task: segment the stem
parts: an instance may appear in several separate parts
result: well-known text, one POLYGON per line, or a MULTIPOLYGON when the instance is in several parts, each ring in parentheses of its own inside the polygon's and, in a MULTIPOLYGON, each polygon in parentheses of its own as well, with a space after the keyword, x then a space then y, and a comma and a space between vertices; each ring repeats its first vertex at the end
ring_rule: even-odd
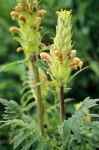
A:
POLYGON ((63 122, 65 117, 64 108, 64 87, 62 85, 60 88, 60 111, 61 121, 63 122))
MULTIPOLYGON (((42 110, 41 97, 41 92, 40 85, 36 86, 35 87, 35 97, 37 104, 37 109, 38 119, 38 123, 39 129, 40 129, 42 133, 44 133, 43 120, 42 110)), ((35 65, 35 62, 37 62, 36 54, 32 55, 31 59, 32 57, 32 66, 34 79, 34 83, 35 85, 39 82, 40 82, 38 69, 35 65)))

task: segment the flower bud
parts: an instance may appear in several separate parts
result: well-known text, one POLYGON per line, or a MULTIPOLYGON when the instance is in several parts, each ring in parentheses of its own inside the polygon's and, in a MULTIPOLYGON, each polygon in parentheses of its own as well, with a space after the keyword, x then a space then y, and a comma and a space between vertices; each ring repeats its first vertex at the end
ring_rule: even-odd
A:
POLYGON ((29 10, 29 14, 32 14, 33 13, 32 10, 29 10))
POLYGON ((15 10, 19 12, 23 11, 24 9, 24 5, 22 3, 18 3, 18 6, 15 7, 15 10))
POLYGON ((23 51, 23 48, 22 47, 18 47, 17 50, 17 52, 19 52, 23 51))
POLYGON ((40 17, 36 17, 36 23, 41 22, 42 18, 40 17))
POLYGON ((23 10, 23 6, 21 5, 22 6, 17 6, 16 5, 15 10, 19 12, 23 10))
POLYGON ((43 50, 47 48, 45 44, 44 43, 40 43, 41 50, 42 48, 43 50))
POLYGON ((70 51, 69 51, 68 55, 67 53, 68 59, 73 59, 76 55, 76 50, 72 50, 70 51))
POLYGON ((50 55, 46 54, 48 53, 43 52, 41 53, 40 54, 41 59, 43 59, 45 61, 50 62, 51 58, 50 55))
POLYGON ((58 58, 59 62, 62 63, 62 52, 60 50, 56 50, 55 53, 55 54, 58 58))
POLYGON ((71 66, 71 70, 74 71, 72 70, 77 70, 77 65, 73 66, 71 66))
POLYGON ((33 8, 32 4, 28 3, 30 4, 28 4, 29 12, 31 15, 32 13, 37 11, 37 7, 35 5, 33 8))
POLYGON ((71 66, 73 64, 74 65, 78 64, 80 61, 81 60, 77 57, 74 57, 71 63, 71 66))
POLYGON ((39 18, 40 17, 44 16, 47 12, 46 10, 39 10, 38 13, 39 18))
POLYGON ((78 64, 78 65, 81 69, 83 65, 83 62, 81 60, 78 64))
POLYGON ((75 61, 72 61, 70 64, 70 66, 73 66, 78 65, 79 62, 75 61))
POLYGON ((70 56, 76 56, 76 50, 73 50, 69 51, 67 55, 70 56))
POLYGON ((61 56, 62 58, 62 54, 60 50, 56 50, 55 52, 56 56, 60 57, 61 56))
POLYGON ((26 18, 24 16, 20 15, 19 18, 19 20, 24 21, 22 22, 26 23, 26 18))
POLYGON ((19 8, 20 7, 23 7, 23 3, 19 2, 21 3, 18 3, 19 8))
POLYGON ((53 51, 57 50, 57 48, 55 44, 53 44, 52 43, 51 48, 53 51))
POLYGON ((9 31, 12 32, 16 33, 20 32, 20 29, 15 26, 11 26, 13 27, 10 27, 9 31))
POLYGON ((13 11, 9 14, 11 14, 12 19, 18 19, 19 15, 20 14, 16 11, 13 11))
POLYGON ((36 0, 34 0, 33 3, 33 5, 37 6, 38 5, 38 1, 36 0))

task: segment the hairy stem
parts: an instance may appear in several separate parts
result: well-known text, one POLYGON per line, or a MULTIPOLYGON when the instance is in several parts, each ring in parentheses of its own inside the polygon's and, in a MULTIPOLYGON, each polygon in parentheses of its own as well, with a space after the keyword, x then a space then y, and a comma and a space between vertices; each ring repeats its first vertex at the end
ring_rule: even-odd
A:
POLYGON ((39 78, 39 74, 38 69, 35 64, 36 61, 37 63, 37 58, 35 53, 34 55, 32 55, 31 59, 32 57, 31 61, 32 59, 31 63, 32 62, 33 75, 34 77, 35 91, 35 97, 37 104, 37 109, 38 119, 38 123, 39 129, 40 129, 42 133, 44 133, 43 120, 42 109, 41 96, 41 92, 40 85, 37 85, 38 82, 40 82, 39 78))
POLYGON ((60 88, 60 111, 61 121, 63 122, 65 117, 64 106, 64 87, 62 85, 60 88))

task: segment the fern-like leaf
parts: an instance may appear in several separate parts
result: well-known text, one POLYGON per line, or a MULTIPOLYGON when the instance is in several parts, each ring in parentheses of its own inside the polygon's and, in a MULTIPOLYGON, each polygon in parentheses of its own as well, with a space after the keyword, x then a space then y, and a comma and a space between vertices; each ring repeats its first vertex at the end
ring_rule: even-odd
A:
POLYGON ((22 109, 21 108, 15 101, 11 100, 9 101, 2 98, 0 98, 0 103, 1 103, 5 106, 5 110, 3 115, 3 119, 8 120, 14 119, 22 117, 22 109))
MULTIPOLYGON (((94 99, 94 100, 87 98, 83 101, 83 104, 82 105, 73 116, 67 120, 64 121, 63 130, 63 136, 64 134, 63 141, 63 150, 67 150, 65 149, 71 150, 71 148, 75 150, 77 149, 80 150, 85 150, 87 145, 89 145, 89 149, 93 148, 94 149, 95 147, 99 147, 99 124, 98 120, 97 122, 85 122, 83 119, 83 118, 86 114, 86 110, 92 107, 97 105, 97 103, 99 100, 99 99, 94 99), (93 143, 90 141, 94 141, 93 143), (80 149, 79 147, 80 144, 80 149)), ((95 114, 88 114, 92 117, 99 117, 99 115, 95 114)))
POLYGON ((21 102, 22 106, 26 109, 24 110, 28 110, 32 107, 35 106, 33 102, 34 101, 30 101, 34 98, 35 98, 34 85, 33 77, 33 73, 31 69, 30 68, 27 72, 25 81, 23 83, 23 87, 20 92, 22 96, 21 98, 21 102))
POLYGON ((24 147, 23 145, 21 150, 28 150, 31 146, 32 145, 35 143, 38 137, 33 135, 32 135, 27 139, 26 140, 26 144, 25 142, 24 147))
POLYGON ((0 101, 5 107, 4 115, 4 120, 1 122, 5 123, 0 127, 9 126, 11 127, 12 138, 11 142, 15 143, 14 144, 14 149, 17 150, 17 149, 24 150, 28 150, 32 148, 32 149, 37 150, 41 149, 42 150, 54 150, 55 145, 56 146, 53 141, 51 143, 50 138, 47 137, 49 136, 45 136, 43 137, 40 130, 38 129, 37 124, 31 117, 23 113, 22 109, 16 102, 11 100, 9 101, 8 101, 4 99, 0 99, 0 101), (13 118, 12 116, 13 113, 13 118))

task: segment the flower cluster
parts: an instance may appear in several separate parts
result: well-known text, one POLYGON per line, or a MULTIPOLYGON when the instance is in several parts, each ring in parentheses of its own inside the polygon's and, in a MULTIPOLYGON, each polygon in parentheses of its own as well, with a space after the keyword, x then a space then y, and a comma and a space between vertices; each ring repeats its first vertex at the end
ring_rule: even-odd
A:
POLYGON ((40 25, 43 17, 46 13, 46 10, 41 9, 40 11, 39 9, 39 5, 37 0, 24 0, 26 1, 22 0, 18 0, 17 6, 16 6, 14 11, 11 12, 11 16, 13 20, 17 20, 17 21, 19 25, 19 27, 13 26, 8 30, 13 33, 17 33, 19 36, 14 38, 18 41, 19 41, 22 47, 23 48, 19 48, 18 47, 17 52, 19 52, 23 50, 27 53, 31 53, 37 51, 40 45, 41 41, 41 37, 39 31, 39 30, 43 28, 40 25))
POLYGON ((72 39, 72 34, 71 15, 71 11, 62 10, 59 12, 57 12, 58 16, 58 19, 56 29, 56 37, 54 39, 54 45, 53 43, 50 47, 50 54, 43 52, 40 55, 43 60, 48 62, 49 67, 48 72, 50 75, 53 81, 57 81, 59 84, 59 86, 66 84, 70 76, 72 70, 77 70, 78 67, 82 69, 83 63, 77 56, 76 58, 76 50, 72 50, 72 46, 73 48, 71 37, 72 39))

